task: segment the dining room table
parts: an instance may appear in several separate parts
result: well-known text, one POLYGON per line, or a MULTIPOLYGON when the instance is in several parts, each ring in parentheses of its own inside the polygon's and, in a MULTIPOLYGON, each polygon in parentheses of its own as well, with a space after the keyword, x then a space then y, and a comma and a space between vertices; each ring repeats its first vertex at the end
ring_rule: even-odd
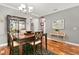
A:
MULTIPOLYGON (((33 40, 35 36, 35 34, 33 33, 26 34, 22 33, 18 33, 18 35, 14 36, 17 40, 18 39, 19 44, 20 42, 19 49, 19 54, 22 55, 23 53, 23 45, 29 42, 29 41, 33 41, 33 40)), ((43 34, 44 37, 45 35, 45 47, 47 51, 47 34, 43 34)))
POLYGON ((29 42, 27 41, 32 41, 33 40, 35 35, 34 34, 34 33, 25 34, 23 33, 17 33, 19 34, 14 36, 14 37, 16 40, 17 38, 20 45, 19 46, 19 54, 22 55, 23 53, 23 45, 25 45, 25 44, 29 42))

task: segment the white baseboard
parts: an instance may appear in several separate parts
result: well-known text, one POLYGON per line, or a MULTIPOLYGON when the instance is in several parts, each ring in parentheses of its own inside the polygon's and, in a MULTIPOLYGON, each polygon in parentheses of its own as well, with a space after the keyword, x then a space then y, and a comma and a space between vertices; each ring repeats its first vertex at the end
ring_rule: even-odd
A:
POLYGON ((7 43, 3 43, 5 44, 0 44, 0 47, 4 47, 7 46, 7 43))
POLYGON ((47 38, 47 39, 56 41, 61 42, 63 42, 69 44, 76 46, 79 46, 79 44, 74 43, 65 41, 53 39, 51 38, 47 38))

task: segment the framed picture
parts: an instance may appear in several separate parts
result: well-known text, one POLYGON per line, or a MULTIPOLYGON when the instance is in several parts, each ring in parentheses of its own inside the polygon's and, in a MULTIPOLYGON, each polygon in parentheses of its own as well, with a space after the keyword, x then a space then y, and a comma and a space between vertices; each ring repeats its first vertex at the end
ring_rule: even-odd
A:
POLYGON ((64 29, 64 19, 59 19, 61 20, 55 20, 52 24, 52 28, 55 29, 64 29))

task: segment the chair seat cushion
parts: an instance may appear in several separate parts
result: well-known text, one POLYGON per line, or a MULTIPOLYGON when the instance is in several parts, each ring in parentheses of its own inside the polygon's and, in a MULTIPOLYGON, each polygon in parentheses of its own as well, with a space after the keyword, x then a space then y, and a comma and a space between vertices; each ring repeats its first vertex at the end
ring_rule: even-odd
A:
POLYGON ((13 41, 13 45, 14 47, 19 46, 19 43, 15 41, 13 41))
MULTIPOLYGON (((37 40, 39 41, 35 41, 35 45, 39 44, 40 42, 41 44, 41 40, 37 40)), ((32 45, 34 45, 34 42, 29 43, 32 45)))

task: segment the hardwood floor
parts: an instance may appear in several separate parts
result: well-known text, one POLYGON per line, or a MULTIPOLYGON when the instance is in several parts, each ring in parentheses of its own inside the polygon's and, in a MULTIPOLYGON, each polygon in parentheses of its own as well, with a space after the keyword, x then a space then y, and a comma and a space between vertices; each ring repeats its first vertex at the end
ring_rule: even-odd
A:
POLYGON ((79 46, 75 46, 68 44, 67 44, 63 42, 59 42, 52 40, 48 40, 47 44, 48 48, 48 50, 56 54, 61 55, 79 55, 79 46))
POLYGON ((9 51, 10 51, 9 47, 0 47, 0 55, 9 55, 9 51))
MULTIPOLYGON (((66 44, 62 42, 58 42, 53 40, 48 40, 47 44, 48 48, 48 50, 58 55, 79 55, 79 46, 75 46, 68 44, 66 44)), ((7 47, 3 47, 5 48, 0 48, 0 51, 3 56, 4 55, 8 55, 9 53, 9 48, 7 47), (1 51, 2 51, 3 52, 1 52, 1 51)), ((43 47, 46 47, 44 45, 44 41, 43 43, 43 47)))

